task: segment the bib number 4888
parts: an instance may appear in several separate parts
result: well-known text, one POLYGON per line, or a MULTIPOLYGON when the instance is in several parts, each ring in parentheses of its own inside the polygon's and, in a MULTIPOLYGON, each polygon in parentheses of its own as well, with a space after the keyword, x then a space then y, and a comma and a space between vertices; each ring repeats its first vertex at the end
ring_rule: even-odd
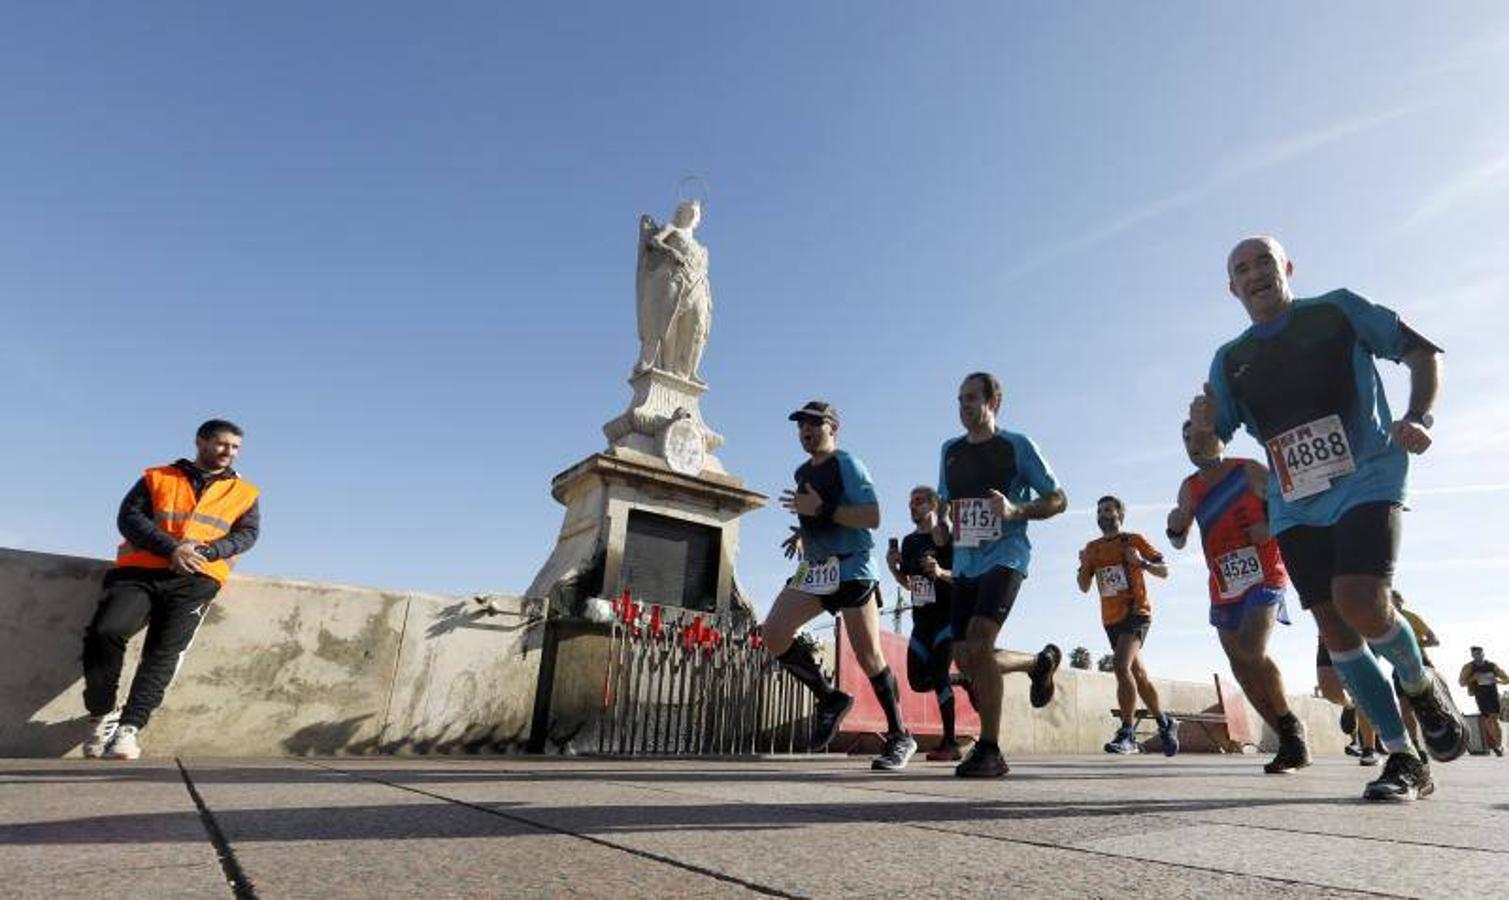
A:
POLYGON ((1266 445, 1284 501, 1294 501, 1329 490, 1333 479, 1355 471, 1355 464, 1346 432, 1338 415, 1332 414, 1286 431, 1269 439, 1266 445))

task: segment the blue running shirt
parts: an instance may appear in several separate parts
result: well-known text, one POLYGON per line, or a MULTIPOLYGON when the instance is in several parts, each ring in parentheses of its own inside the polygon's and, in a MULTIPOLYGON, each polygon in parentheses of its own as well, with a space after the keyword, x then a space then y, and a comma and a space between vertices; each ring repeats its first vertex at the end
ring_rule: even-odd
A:
MULTIPOLYGON (((942 447, 938 491, 942 499, 950 503, 951 517, 961 501, 987 497, 990 489, 1001 491, 1013 504, 1022 504, 1060 489, 1059 483, 1035 444, 1024 435, 999 429, 985 442, 971 445, 965 435, 949 440, 942 447)), ((1010 567, 1026 575, 1031 556, 1026 521, 1000 522, 1001 536, 974 548, 956 543, 954 550, 954 574, 961 577, 977 577, 993 567, 1010 567)))
MULTIPOLYGON (((870 529, 846 527, 833 522, 822 522, 813 517, 799 516, 804 559, 809 563, 820 564, 834 556, 839 557, 839 580, 878 580, 878 570, 873 555, 873 538, 870 529)), ((814 466, 809 460, 795 471, 796 490, 800 493, 807 484, 821 496, 826 507, 878 504, 874 485, 866 468, 860 460, 843 450, 837 450, 828 459, 814 466)))
POLYGON ((1208 378, 1216 401, 1216 433, 1228 442, 1240 424, 1267 449, 1270 470, 1268 508, 1273 534, 1298 525, 1332 526, 1348 509, 1367 502, 1404 502, 1408 454, 1391 443, 1389 434, 1393 419, 1374 360, 1379 357, 1397 362, 1416 346, 1440 350, 1400 321, 1395 313, 1342 288, 1316 298, 1296 300, 1277 320, 1253 325, 1215 353, 1208 378))

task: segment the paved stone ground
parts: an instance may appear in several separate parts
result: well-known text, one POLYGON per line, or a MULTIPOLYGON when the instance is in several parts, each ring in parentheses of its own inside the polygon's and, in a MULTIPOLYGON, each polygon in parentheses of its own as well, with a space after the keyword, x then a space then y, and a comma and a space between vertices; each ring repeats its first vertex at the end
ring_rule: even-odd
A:
POLYGON ((0 896, 67 898, 98 893, 169 897, 733 896, 979 895, 1225 897, 1482 895, 1509 870, 1509 760, 1478 757, 1435 768, 1441 787, 1434 798, 1401 807, 1359 802, 1365 771, 1345 757, 1326 759, 1297 776, 1263 776, 1259 757, 1023 757, 1005 781, 980 783, 953 778, 949 767, 917 761, 903 774, 870 773, 863 757, 748 761, 640 761, 474 757, 101 763, 72 760, 0 760, 0 896))

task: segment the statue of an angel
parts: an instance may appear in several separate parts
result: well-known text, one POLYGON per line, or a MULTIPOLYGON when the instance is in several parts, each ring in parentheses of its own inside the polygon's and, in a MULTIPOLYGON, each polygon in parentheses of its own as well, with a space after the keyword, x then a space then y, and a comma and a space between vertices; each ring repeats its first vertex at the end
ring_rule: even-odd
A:
POLYGON ((655 368, 701 383, 698 371, 710 328, 712 304, 708 275, 708 250, 694 238, 694 230, 700 222, 701 208, 697 200, 679 202, 671 221, 661 227, 648 214, 640 218, 636 283, 637 323, 641 347, 635 373, 655 368))

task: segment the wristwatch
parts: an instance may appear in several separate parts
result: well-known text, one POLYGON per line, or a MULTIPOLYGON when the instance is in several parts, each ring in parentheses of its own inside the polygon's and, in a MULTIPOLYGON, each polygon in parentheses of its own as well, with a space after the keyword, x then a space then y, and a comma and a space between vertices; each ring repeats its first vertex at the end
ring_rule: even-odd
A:
POLYGON ((1403 418, 1406 421, 1414 423, 1428 430, 1433 427, 1434 420, 1432 415, 1427 412, 1423 413, 1412 411, 1408 411, 1403 418))

